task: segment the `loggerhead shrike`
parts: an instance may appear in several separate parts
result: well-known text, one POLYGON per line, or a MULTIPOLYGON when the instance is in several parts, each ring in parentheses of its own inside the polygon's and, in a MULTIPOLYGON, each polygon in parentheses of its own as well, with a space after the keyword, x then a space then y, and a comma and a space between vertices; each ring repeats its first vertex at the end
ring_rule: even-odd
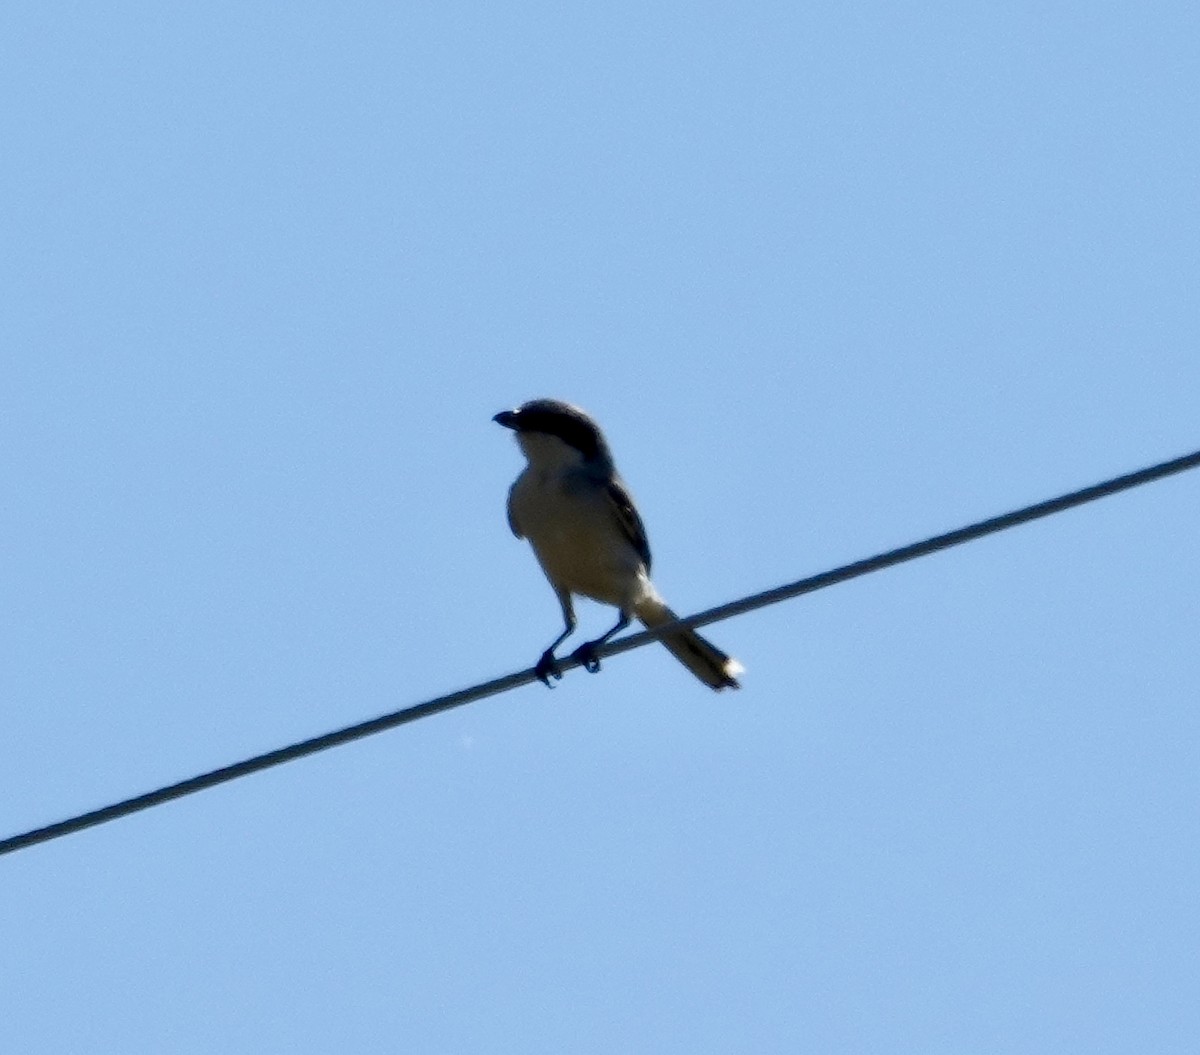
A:
MULTIPOLYGON (((606 440, 596 423, 579 408, 557 400, 537 399, 496 415, 493 421, 513 431, 528 464, 511 487, 507 509, 510 527, 517 538, 527 538, 561 605, 565 629, 542 654, 535 669, 540 680, 549 687, 551 677, 562 678, 553 652, 577 627, 571 595, 582 595, 619 608, 619 620, 605 635, 581 645, 573 654, 593 674, 600 668, 596 649, 636 617, 648 628, 660 627, 678 619, 657 593, 649 577, 651 557, 643 523, 615 467, 606 440)), ((713 689, 737 688, 742 666, 690 628, 665 635, 660 641, 699 679, 713 689)))

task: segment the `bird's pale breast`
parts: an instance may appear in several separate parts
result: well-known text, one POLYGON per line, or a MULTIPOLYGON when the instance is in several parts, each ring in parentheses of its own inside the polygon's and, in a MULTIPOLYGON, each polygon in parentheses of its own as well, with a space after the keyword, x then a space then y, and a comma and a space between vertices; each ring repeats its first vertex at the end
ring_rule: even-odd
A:
POLYGON ((562 475, 544 476, 526 470, 514 485, 511 496, 513 517, 530 543, 549 580, 559 587, 624 609, 632 606, 648 586, 640 557, 626 540, 603 493, 593 487, 574 488, 565 486, 562 475))

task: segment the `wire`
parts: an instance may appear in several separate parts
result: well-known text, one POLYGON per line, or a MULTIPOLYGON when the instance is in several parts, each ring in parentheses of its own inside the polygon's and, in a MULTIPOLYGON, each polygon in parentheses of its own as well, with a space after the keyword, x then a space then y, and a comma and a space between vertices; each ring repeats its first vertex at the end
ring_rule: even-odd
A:
POLYGON ((741 599, 714 607, 666 626, 624 637, 599 650, 600 655, 618 654, 637 647, 682 626, 699 627, 846 581, 1045 517, 1200 466, 1200 455, 1198 451, 948 532, 741 599))
MULTIPOLYGON (((1200 466, 1200 450, 970 525, 697 613, 673 623, 609 642, 596 651, 599 656, 615 655, 638 648, 682 627, 706 625, 853 579, 1109 496, 1200 466)), ((65 836, 297 759, 519 687, 536 680, 536 673, 530 668, 228 765, 86 813, 0 840, 0 855, 65 836)), ((565 656, 559 664, 564 671, 579 666, 579 661, 565 656)))

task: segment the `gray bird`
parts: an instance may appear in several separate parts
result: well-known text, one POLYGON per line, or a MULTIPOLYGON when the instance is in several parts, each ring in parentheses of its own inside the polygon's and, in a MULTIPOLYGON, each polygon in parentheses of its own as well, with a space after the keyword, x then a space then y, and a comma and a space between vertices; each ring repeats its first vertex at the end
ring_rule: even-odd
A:
MULTIPOLYGON (((572 655, 594 674, 600 667, 596 649, 636 618, 651 630, 678 619, 658 594, 649 578, 651 556, 643 523, 629 493, 618 474, 605 438, 596 423, 578 407, 552 399, 535 399, 514 410, 500 412, 492 420, 513 431, 528 464, 511 487, 507 509, 510 527, 517 538, 527 538, 561 606, 565 629, 542 654, 534 670, 546 686, 562 675, 553 652, 577 627, 571 595, 579 594, 618 608, 618 622, 601 637, 580 646, 572 655)), ((682 629, 661 637, 662 644, 702 682, 715 690, 737 688, 742 666, 692 629, 682 629)))

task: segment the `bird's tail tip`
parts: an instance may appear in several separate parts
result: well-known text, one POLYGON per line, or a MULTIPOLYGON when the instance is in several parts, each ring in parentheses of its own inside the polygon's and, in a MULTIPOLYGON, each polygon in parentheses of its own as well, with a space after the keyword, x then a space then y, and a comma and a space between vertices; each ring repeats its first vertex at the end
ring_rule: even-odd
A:
POLYGON ((722 670, 725 679, 724 684, 717 686, 718 691, 723 688, 740 689, 741 685, 739 679, 745 672, 745 667, 737 660, 728 656, 722 670))
MULTIPOLYGON (((741 688, 739 677, 746 671, 741 663, 728 655, 693 629, 688 628, 672 633, 664 634, 660 641, 697 678, 715 691, 741 688)), ((651 628, 673 622, 679 617, 664 604, 657 602, 652 605, 645 605, 638 610, 638 616, 645 625, 651 628)))

